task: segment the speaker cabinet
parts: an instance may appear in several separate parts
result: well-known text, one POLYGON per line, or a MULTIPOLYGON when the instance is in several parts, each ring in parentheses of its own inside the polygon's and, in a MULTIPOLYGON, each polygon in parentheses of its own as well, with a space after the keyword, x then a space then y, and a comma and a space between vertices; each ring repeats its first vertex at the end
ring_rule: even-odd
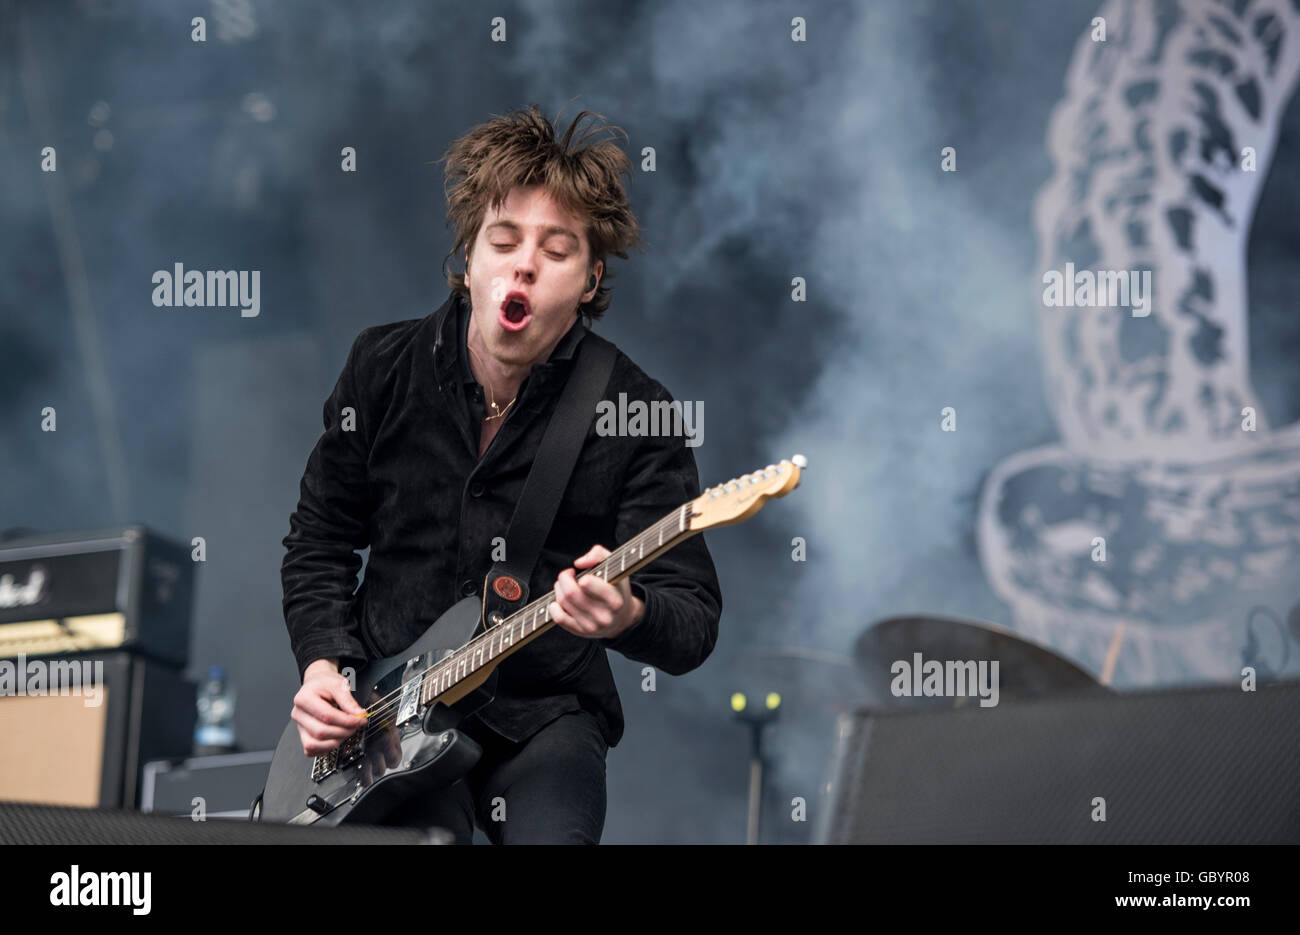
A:
POLYGON ((355 825, 325 828, 288 826, 224 819, 198 821, 110 809, 97 810, 0 802, 0 845, 27 844, 50 845, 250 845, 254 844, 417 845, 452 844, 452 833, 439 828, 411 829, 355 825))
POLYGON ((1300 843, 1300 683, 1289 682, 1246 692, 1235 686, 1005 702, 997 707, 894 713, 860 711, 841 717, 825 808, 813 839, 820 843, 1052 843, 1197 844, 1300 843))
POLYGON ((190 752, 195 715, 195 686, 173 669, 125 651, 0 659, 0 797, 2 801, 72 806, 137 808, 142 765, 149 760, 184 756, 190 752))

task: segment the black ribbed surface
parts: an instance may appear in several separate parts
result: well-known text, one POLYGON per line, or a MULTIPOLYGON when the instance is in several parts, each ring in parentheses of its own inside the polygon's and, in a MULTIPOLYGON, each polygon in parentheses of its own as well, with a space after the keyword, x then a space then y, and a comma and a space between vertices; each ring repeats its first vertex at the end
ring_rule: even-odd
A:
POLYGON ((190 819, 148 815, 126 810, 102 810, 16 803, 0 803, 0 844, 52 844, 56 845, 143 844, 237 845, 260 844, 420 844, 450 843, 440 839, 441 832, 358 825, 332 828, 285 826, 226 819, 212 819, 199 823, 190 819))
POLYGON ((829 819, 821 836, 826 843, 1300 843, 1300 682, 1244 692, 1237 688, 1211 688, 1003 703, 994 708, 881 715, 858 711, 841 725, 840 758, 832 784, 829 819), (1106 822, 1092 821, 1094 796, 1105 798, 1106 822))

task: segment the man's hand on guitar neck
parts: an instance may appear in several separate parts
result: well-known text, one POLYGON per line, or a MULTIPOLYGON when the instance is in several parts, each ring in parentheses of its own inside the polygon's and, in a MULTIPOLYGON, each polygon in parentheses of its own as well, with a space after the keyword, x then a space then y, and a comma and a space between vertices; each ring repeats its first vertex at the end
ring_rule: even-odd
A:
MULTIPOLYGON (((338 670, 337 659, 318 659, 304 669, 303 685, 294 697, 294 705, 291 717, 297 723, 305 754, 311 756, 320 755, 333 749, 365 723, 365 710, 354 699, 347 679, 338 670)), ((400 761, 400 745, 390 743, 386 762, 395 767, 400 761)))
MULTIPOLYGON (((582 637, 611 639, 640 622, 644 615, 644 603, 631 592, 627 577, 613 585, 594 575, 586 575, 577 580, 573 567, 560 572, 553 589, 558 599, 549 607, 549 617, 565 630, 582 637)), ((574 562, 575 568, 584 569, 597 565, 611 554, 610 550, 597 544, 574 562)))

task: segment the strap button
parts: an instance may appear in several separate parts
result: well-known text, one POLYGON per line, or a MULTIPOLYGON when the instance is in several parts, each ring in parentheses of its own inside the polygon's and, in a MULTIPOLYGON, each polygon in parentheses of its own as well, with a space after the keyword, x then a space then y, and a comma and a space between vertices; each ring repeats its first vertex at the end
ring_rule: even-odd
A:
POLYGON ((463 596, 470 596, 474 594, 476 589, 475 581, 466 579, 462 584, 461 588, 463 596))

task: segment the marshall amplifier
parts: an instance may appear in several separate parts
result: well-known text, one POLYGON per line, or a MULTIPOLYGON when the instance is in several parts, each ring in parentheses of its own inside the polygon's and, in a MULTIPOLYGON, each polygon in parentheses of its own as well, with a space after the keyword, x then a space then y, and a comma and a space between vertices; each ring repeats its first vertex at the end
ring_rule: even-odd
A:
POLYGON ((188 549, 141 526, 127 526, 96 532, 16 539, 0 542, 0 658, 124 648, 182 670, 187 665, 190 645, 194 568, 188 549))
POLYGON ((131 652, 75 653, 0 661, 0 800, 58 805, 135 808, 140 798, 143 766, 152 760, 185 755, 191 748, 196 711, 194 686, 179 671, 131 652))

